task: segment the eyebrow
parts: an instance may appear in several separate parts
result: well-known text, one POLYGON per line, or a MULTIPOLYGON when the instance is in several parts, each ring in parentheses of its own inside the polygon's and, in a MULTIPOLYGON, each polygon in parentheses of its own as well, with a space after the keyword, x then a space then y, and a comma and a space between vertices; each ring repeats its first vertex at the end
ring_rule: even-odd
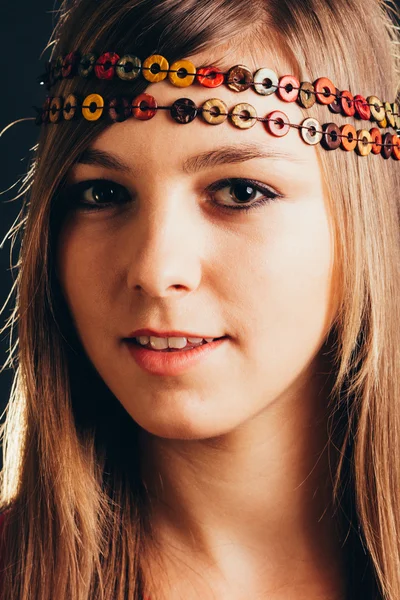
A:
MULTIPOLYGON (((186 159, 182 165, 182 169, 185 174, 193 174, 205 169, 210 168, 224 164, 235 164, 244 162, 255 159, 285 160, 294 163, 304 163, 308 161, 304 158, 296 154, 263 146, 259 144, 247 143, 239 146, 233 145, 227 145, 192 156, 186 159)), ((129 174, 132 170, 130 166, 122 161, 116 156, 106 151, 93 148, 86 148, 77 159, 75 163, 99 166, 109 169, 129 174)))

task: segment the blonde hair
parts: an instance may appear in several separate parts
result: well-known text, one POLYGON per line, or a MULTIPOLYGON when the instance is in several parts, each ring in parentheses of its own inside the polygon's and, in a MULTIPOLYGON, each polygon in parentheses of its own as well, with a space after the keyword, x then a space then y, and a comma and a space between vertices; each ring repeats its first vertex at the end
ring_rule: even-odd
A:
MULTIPOLYGON (((107 126, 102 120, 91 124, 84 121, 42 127, 33 160, 24 182, 23 205, 16 224, 8 235, 22 237, 17 276, 9 297, 16 291, 15 307, 3 330, 10 328, 10 350, 7 365, 16 369, 2 433, 4 464, 1 474, 1 509, 9 509, 4 532, 2 598, 14 600, 72 598, 76 600, 141 599, 143 591, 140 557, 147 537, 152 535, 136 442, 139 429, 98 376, 79 344, 54 271, 55 242, 63 219, 63 205, 56 203, 68 170, 85 147, 107 126), (125 463, 126 453, 136 460, 125 463), (17 342, 12 340, 17 325, 17 342)), ((363 158, 351 152, 317 150, 334 221, 337 257, 340 269, 339 312, 325 344, 331 357, 334 384, 329 397, 331 446, 340 452, 332 479, 338 517, 361 562, 348 566, 355 593, 363 589, 363 600, 400 598, 400 442, 399 438, 400 356, 399 272, 400 256, 398 191, 400 179, 398 163, 372 154, 363 158)), ((231 43, 252 50, 256 44, 275 54, 277 71, 284 76, 283 65, 302 81, 312 81, 321 76, 329 77, 340 90, 347 89, 366 96, 374 94, 392 103, 399 95, 399 16, 394 3, 375 0, 155 0, 63 1, 54 33, 53 57, 78 49, 82 52, 111 50, 121 54, 133 51, 143 58, 157 52, 172 61, 209 50, 211 55, 225 43, 227 59, 231 43)), ((93 89, 93 81, 66 79, 57 84, 52 94, 65 96, 74 90, 84 97, 93 89)), ((327 114, 327 107, 315 104, 311 114, 321 122, 344 123, 343 116, 327 114)), ((95 82, 98 93, 123 93, 123 82, 95 82)), ((149 83, 137 80, 130 86, 134 93, 142 93, 149 83)), ((360 128, 353 118, 345 120, 360 128)))

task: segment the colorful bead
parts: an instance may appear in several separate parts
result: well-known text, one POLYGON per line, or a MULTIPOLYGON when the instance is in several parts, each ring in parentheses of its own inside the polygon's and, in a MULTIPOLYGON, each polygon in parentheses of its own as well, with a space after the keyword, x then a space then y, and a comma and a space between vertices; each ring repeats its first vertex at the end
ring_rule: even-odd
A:
POLYGON ((371 114, 370 106, 369 105, 366 98, 361 95, 358 94, 354 96, 354 104, 356 111, 356 113, 359 118, 363 120, 370 120, 371 114))
POLYGON ((400 120, 399 109, 399 105, 397 102, 393 102, 395 103, 392 103, 392 113, 395 119, 395 123, 396 129, 400 129, 400 120))
POLYGON ((177 72, 169 72, 169 78, 170 82, 177 87, 181 88, 190 86, 193 82, 196 75, 196 68, 194 64, 190 61, 186 60, 181 60, 174 62, 171 66, 171 70, 177 72), (183 77, 180 75, 183 74, 183 77))
POLYGON ((384 104, 385 114, 387 120, 389 124, 392 128, 395 128, 395 118, 392 111, 392 107, 390 103, 389 102, 385 102, 384 104))
POLYGON ((313 118, 306 118, 301 124, 300 134, 302 138, 307 144, 311 145, 315 145, 320 143, 322 138, 321 124, 317 119, 313 118))
POLYGON ((371 153, 372 147, 372 140, 371 135, 369 131, 365 129, 357 130, 357 138, 360 140, 357 142, 356 151, 360 156, 366 156, 371 153))
POLYGON ((132 101, 132 114, 136 119, 144 121, 149 120, 154 117, 157 111, 157 103, 155 98, 151 94, 142 93, 135 97, 132 101))
POLYGON ((390 158, 393 152, 393 134, 386 132, 383 136, 382 144, 383 143, 384 144, 381 149, 381 153, 384 159, 386 159, 390 158))
POLYGON ((248 103, 239 103, 233 108, 232 112, 229 116, 233 124, 240 129, 248 129, 254 126, 256 122, 257 118, 257 111, 253 106, 248 103), (242 115, 243 112, 246 115, 242 115))
POLYGON ((392 142, 393 144, 393 153, 392 155, 395 160, 400 160, 400 139, 398 135, 394 133, 392 142))
POLYGON ((78 72, 80 76, 86 78, 90 76, 94 70, 94 66, 96 62, 97 58, 94 53, 88 53, 83 55, 80 61, 78 68, 78 72))
POLYGON ((162 81, 167 78, 169 67, 169 63, 166 58, 161 55, 152 55, 144 60, 142 67, 142 71, 143 77, 147 80, 152 83, 156 83, 162 81))
POLYGON ((196 78, 198 82, 203 86, 209 88, 214 88, 218 87, 224 83, 224 74, 216 67, 210 66, 212 67, 204 67, 197 70, 196 78))
POLYGON ((253 75, 249 68, 244 65, 235 65, 229 69, 226 78, 226 83, 229 88, 237 92, 241 92, 246 90, 254 83, 253 75))
POLYGON ((132 112, 132 106, 127 98, 123 97, 119 98, 115 97, 110 100, 109 104, 108 113, 110 117, 113 122, 122 122, 131 116, 132 112))
POLYGON ((80 54, 77 52, 71 52, 64 58, 63 62, 62 71, 62 77, 67 78, 75 76, 79 62, 80 58, 80 54))
POLYGON ((298 79, 291 75, 286 75, 281 77, 279 81, 279 85, 277 91, 278 95, 280 99, 286 102, 293 102, 297 101, 299 94, 300 83, 298 79))
POLYGON ((372 147, 371 152, 376 155, 381 153, 382 135, 379 129, 375 127, 371 128, 369 133, 370 133, 372 143, 372 147))
POLYGON ((59 122, 61 119, 62 115, 63 99, 60 97, 54 97, 51 102, 50 106, 49 115, 50 122, 55 123, 59 122))
POLYGON ((290 129, 290 125, 288 122, 288 118, 286 114, 280 111, 276 110, 268 114, 266 118, 269 120, 265 122, 266 129, 269 133, 276 137, 283 137, 288 133, 290 129))
POLYGON ((383 120, 379 121, 378 124, 379 127, 384 129, 387 128, 388 124, 388 122, 385 114, 385 118, 384 116, 383 120))
POLYGON ((127 54, 118 60, 115 70, 116 74, 121 80, 130 81, 134 80, 139 76, 141 69, 141 61, 137 56, 127 54))
POLYGON ((260 94, 268 96, 274 93, 278 90, 279 80, 278 76, 273 70, 266 68, 260 68, 252 77, 253 82, 255 91, 260 94))
POLYGON ((341 105, 343 113, 346 116, 354 116, 356 111, 354 103, 354 97, 349 90, 345 90, 341 92, 341 105))
POLYGON ((69 94, 66 99, 63 110, 63 114, 64 120, 69 121, 73 119, 77 114, 78 108, 80 104, 79 99, 76 94, 69 94))
POLYGON ((385 112, 382 101, 380 99, 375 96, 370 96, 366 99, 370 105, 372 119, 378 122, 383 120, 385 116, 385 112))
POLYGON ((104 108, 104 101, 101 95, 97 94, 89 94, 84 100, 82 108, 82 114, 85 119, 89 121, 94 121, 98 120, 101 116, 103 112, 104 108))
POLYGON ((337 88, 335 88, 335 100, 328 105, 329 111, 335 114, 340 114, 342 110, 340 98, 340 90, 337 88))
POLYGON ((177 123, 182 124, 187 124, 191 122, 195 119, 197 115, 198 109, 196 105, 191 99, 187 98, 180 98, 174 102, 171 108, 171 116, 177 123))
POLYGON ((100 56, 95 67, 95 74, 98 79, 107 80, 113 79, 115 71, 115 66, 121 58, 117 53, 107 52, 100 56))
POLYGON ((331 80, 325 77, 322 77, 317 79, 314 83, 315 92, 316 92, 317 101, 321 104, 327 105, 335 101, 335 97, 336 89, 334 85, 331 80))
POLYGON ((221 99, 213 98, 206 101, 202 106, 202 116, 207 123, 214 125, 218 125, 224 122, 228 117, 228 107, 221 99))
POLYGON ((341 135, 343 136, 341 139, 341 146, 344 150, 349 151, 354 151, 357 145, 357 134, 356 130, 354 126, 350 124, 346 124, 340 127, 341 135))
POLYGON ((323 131, 323 135, 321 141, 321 145, 327 150, 335 150, 340 146, 341 142, 341 132, 339 127, 334 123, 327 123, 322 126, 323 131))
POLYGON ((298 103, 304 108, 311 108, 315 104, 316 100, 315 93, 315 89, 312 83, 308 82, 301 82, 300 89, 298 99, 298 103))

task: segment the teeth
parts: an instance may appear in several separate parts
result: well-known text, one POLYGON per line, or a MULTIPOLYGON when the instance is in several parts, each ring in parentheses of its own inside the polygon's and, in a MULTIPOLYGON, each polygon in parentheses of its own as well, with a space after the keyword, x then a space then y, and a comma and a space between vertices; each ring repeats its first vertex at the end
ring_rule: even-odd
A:
MULTIPOLYGON (((178 349, 182 349, 189 345, 197 346, 202 344, 204 340, 201 338, 192 337, 190 338, 180 337, 176 337, 162 338, 151 336, 140 336, 134 339, 141 345, 145 346, 150 344, 150 347, 155 350, 164 350, 168 348, 178 349)), ((207 343, 211 342, 216 338, 204 338, 207 343)))

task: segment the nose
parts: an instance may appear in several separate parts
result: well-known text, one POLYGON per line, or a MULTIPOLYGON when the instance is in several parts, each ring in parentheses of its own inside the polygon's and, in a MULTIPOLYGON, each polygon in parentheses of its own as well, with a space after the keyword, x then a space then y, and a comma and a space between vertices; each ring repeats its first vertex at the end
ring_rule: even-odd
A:
POLYGON ((148 196, 138 209, 138 214, 129 230, 129 238, 130 258, 127 277, 129 289, 135 290, 152 297, 167 297, 178 294, 184 294, 194 291, 199 285, 201 278, 201 265, 202 243, 201 226, 198 217, 198 208, 182 194, 164 194, 161 202, 148 196))

